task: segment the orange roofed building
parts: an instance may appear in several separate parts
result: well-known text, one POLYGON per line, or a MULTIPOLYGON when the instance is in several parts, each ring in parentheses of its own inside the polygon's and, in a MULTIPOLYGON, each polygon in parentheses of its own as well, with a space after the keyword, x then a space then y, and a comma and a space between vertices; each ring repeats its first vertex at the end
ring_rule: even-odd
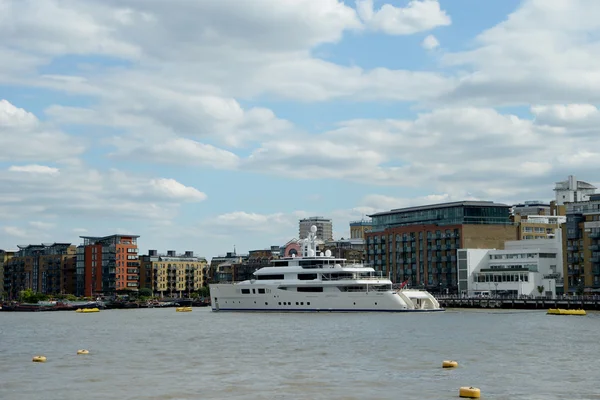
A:
POLYGON ((125 235, 117 234, 104 237, 97 237, 81 236, 83 244, 77 247, 77 269, 76 274, 77 294, 87 296, 110 295, 122 290, 138 290, 140 282, 140 268, 137 243, 138 235, 125 235))

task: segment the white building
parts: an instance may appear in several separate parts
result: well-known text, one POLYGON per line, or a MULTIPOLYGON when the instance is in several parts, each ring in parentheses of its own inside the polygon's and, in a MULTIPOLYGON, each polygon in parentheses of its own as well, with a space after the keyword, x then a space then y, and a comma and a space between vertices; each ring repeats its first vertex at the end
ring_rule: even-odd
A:
POLYGON ((333 240, 333 233, 332 220, 325 218, 321 216, 316 216, 299 220, 299 237, 302 238, 306 237, 312 225, 315 225, 317 228, 317 238, 326 241, 333 240))
POLYGON ((538 215, 528 215, 525 221, 529 223, 540 224, 555 225, 559 226, 567 221, 567 216, 560 216, 538 215))
POLYGON ((566 181, 556 182, 554 191, 556 192, 556 204, 560 206, 566 203, 580 202, 589 200, 589 196, 595 193, 596 187, 586 182, 579 181, 571 174, 566 181))
POLYGON ((491 296, 498 295, 517 296, 526 295, 537 296, 541 295, 555 297, 557 290, 557 286, 562 287, 562 230, 558 229, 554 238, 516 241, 506 241, 504 250, 488 249, 457 249, 459 285, 459 293, 469 296, 491 296))

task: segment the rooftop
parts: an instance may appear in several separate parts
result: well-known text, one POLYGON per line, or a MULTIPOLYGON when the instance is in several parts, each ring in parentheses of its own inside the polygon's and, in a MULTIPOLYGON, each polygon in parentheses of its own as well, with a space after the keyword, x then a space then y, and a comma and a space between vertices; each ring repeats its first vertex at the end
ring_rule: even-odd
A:
POLYGON ((458 207, 490 207, 507 208, 511 207, 502 203, 495 203, 492 201, 460 201, 456 202, 452 202, 435 204, 403 208, 393 209, 389 211, 376 213, 367 216, 372 217, 386 215, 409 212, 418 211, 423 211, 427 210, 436 209, 458 207))
POLYGON ((129 238, 137 238, 141 237, 139 235, 119 234, 112 234, 114 235, 103 236, 105 237, 91 236, 80 236, 80 238, 84 239, 100 241, 112 238, 124 238, 122 237, 129 238))

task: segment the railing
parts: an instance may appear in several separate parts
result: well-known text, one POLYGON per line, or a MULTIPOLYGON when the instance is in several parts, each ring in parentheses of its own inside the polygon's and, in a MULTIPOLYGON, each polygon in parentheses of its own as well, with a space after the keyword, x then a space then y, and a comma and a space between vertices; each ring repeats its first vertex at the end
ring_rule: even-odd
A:
MULTIPOLYGON (((334 281, 351 280, 349 281, 358 280, 380 280, 389 279, 385 276, 381 275, 382 276, 377 276, 355 277, 335 277, 331 278, 331 277, 322 276, 322 281, 334 281)), ((309 281, 307 282, 311 282, 313 281, 309 281)))

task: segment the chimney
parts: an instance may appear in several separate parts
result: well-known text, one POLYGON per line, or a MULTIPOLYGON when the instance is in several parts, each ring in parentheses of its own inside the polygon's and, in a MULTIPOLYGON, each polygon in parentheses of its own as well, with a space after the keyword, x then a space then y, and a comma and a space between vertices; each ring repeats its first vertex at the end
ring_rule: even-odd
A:
POLYGON ((176 255, 176 251, 174 250, 168 250, 167 252, 167 256, 171 257, 175 257, 176 255))

